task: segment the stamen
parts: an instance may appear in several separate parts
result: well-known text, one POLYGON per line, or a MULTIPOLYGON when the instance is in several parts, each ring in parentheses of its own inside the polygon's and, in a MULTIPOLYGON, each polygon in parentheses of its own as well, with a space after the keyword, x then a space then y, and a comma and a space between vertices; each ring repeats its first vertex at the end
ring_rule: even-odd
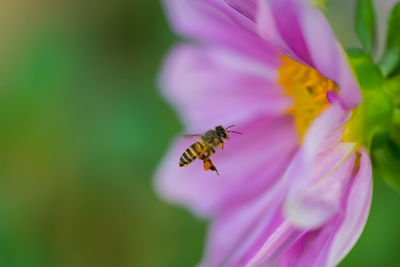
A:
POLYGON ((327 97, 327 92, 337 92, 338 90, 336 83, 329 79, 324 77, 316 70, 310 67, 297 62, 286 56, 283 56, 283 64, 279 71, 279 83, 284 89, 286 94, 292 97, 294 101, 292 107, 288 110, 288 114, 293 116, 296 127, 300 137, 300 142, 302 142, 305 134, 312 121, 324 110, 329 107, 330 103, 327 97))

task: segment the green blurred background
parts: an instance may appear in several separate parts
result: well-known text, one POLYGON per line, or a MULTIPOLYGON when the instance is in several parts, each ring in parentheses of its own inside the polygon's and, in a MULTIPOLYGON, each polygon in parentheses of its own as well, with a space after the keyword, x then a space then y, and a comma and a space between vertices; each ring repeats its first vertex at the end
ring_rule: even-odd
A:
MULTIPOLYGON (((195 218, 186 210, 163 203, 153 192, 152 175, 174 135, 182 129, 174 111, 158 96, 156 80, 161 63, 167 52, 177 40, 169 29, 160 2, 153 0, 117 0, 113 1, 75 0, 68 1, 34 0, 1 0, 0 5, 0 86, 0 266, 11 267, 18 266, 100 266, 192 266, 200 260, 207 224, 195 218)), ((399 210, 400 196, 379 181, 375 181, 374 199, 370 218, 360 241, 341 266, 398 266, 400 262, 400 215, 399 210)))

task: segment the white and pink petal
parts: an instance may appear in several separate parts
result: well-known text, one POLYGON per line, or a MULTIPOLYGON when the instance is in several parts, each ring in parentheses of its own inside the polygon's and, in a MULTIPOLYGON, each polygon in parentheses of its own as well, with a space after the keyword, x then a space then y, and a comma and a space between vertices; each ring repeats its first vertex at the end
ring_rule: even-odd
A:
POLYGON ((354 178, 352 179, 351 184, 344 203, 345 211, 341 216, 341 224, 335 235, 331 245, 327 260, 327 266, 335 266, 348 254, 359 238, 366 224, 371 205, 372 193, 372 170, 371 161, 367 151, 363 147, 359 151, 360 155, 359 162, 358 171, 354 178))
POLYGON ((367 152, 363 147, 356 153, 360 153, 355 166, 359 168, 354 177, 350 180, 350 184, 345 193, 345 197, 342 202, 342 210, 334 217, 320 228, 308 232, 293 244, 293 245, 285 254, 279 262, 278 266, 311 266, 316 267, 323 266, 332 267, 337 265, 348 253, 359 238, 364 227, 369 213, 371 203, 372 191, 372 176, 371 163, 367 152))
POLYGON ((355 148, 355 144, 351 143, 340 143, 334 147, 317 155, 315 162, 307 172, 308 177, 296 177, 296 173, 300 173, 304 174, 304 171, 300 169, 294 169, 290 175, 293 179, 302 178, 297 180, 290 189, 285 204, 285 213, 289 221, 298 227, 307 229, 319 227, 328 221, 341 210, 341 205, 351 179, 356 157, 355 148))
MULTIPOLYGON (((232 249, 237 255, 229 255, 229 259, 224 266, 244 266, 251 267, 274 266, 285 267, 289 266, 296 267, 308 266, 313 267, 325 266, 330 267, 336 266, 350 250, 358 239, 365 225, 370 209, 372 190, 372 176, 370 159, 365 149, 361 148, 353 166, 360 169, 355 169, 355 174, 350 170, 351 178, 347 187, 342 188, 343 197, 339 197, 340 201, 340 206, 336 213, 320 227, 313 229, 298 228, 280 214, 280 209, 272 208, 267 205, 271 210, 270 214, 274 213, 274 217, 250 217, 252 224, 248 225, 249 229, 265 228, 257 231, 258 236, 263 238, 263 242, 259 239, 236 240, 236 244, 239 248, 232 249), (243 254, 243 244, 250 240, 254 242, 253 246, 247 246, 247 253, 243 254), (242 259, 235 261, 231 259, 242 259)), ((279 201, 283 201, 281 195, 275 196, 274 207, 279 205, 279 201)), ((256 201, 247 207, 243 205, 243 209, 257 208, 256 201)), ((236 211, 236 216, 246 215, 246 210, 236 211)), ((251 231, 247 230, 247 234, 251 237, 251 231)), ((263 209, 259 208, 260 214, 263 209)), ((291 181, 287 179, 282 181, 291 181)))
POLYGON ((356 148, 354 143, 341 143, 343 125, 348 119, 349 113, 343 109, 334 101, 331 106, 320 115, 312 124, 305 137, 304 143, 297 153, 286 175, 289 176, 292 181, 285 206, 285 213, 292 222, 300 227, 318 227, 326 221, 337 212, 338 204, 341 200, 342 189, 347 185, 354 161, 354 151, 356 148))

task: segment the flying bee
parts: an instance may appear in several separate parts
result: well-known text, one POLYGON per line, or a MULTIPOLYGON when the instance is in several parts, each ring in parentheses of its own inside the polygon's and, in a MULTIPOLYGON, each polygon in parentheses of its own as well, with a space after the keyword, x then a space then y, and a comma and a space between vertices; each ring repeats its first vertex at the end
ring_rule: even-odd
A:
POLYGON ((223 126, 218 126, 214 129, 208 131, 201 135, 185 135, 185 137, 200 137, 199 141, 191 145, 182 155, 179 162, 179 167, 187 166, 189 164, 197 158, 203 161, 203 166, 206 171, 210 170, 214 171, 219 175, 217 170, 210 158, 215 152, 215 149, 220 146, 223 149, 225 141, 230 139, 228 133, 242 134, 239 132, 228 130, 236 125, 232 125, 225 129, 223 126))

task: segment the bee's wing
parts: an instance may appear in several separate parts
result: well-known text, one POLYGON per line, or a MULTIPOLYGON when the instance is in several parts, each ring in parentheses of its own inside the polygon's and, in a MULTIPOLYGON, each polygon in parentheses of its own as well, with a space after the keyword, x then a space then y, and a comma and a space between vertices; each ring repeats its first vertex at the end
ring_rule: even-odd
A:
POLYGON ((182 136, 184 138, 189 138, 187 139, 194 138, 198 138, 202 136, 202 134, 183 134, 179 136, 182 136))

